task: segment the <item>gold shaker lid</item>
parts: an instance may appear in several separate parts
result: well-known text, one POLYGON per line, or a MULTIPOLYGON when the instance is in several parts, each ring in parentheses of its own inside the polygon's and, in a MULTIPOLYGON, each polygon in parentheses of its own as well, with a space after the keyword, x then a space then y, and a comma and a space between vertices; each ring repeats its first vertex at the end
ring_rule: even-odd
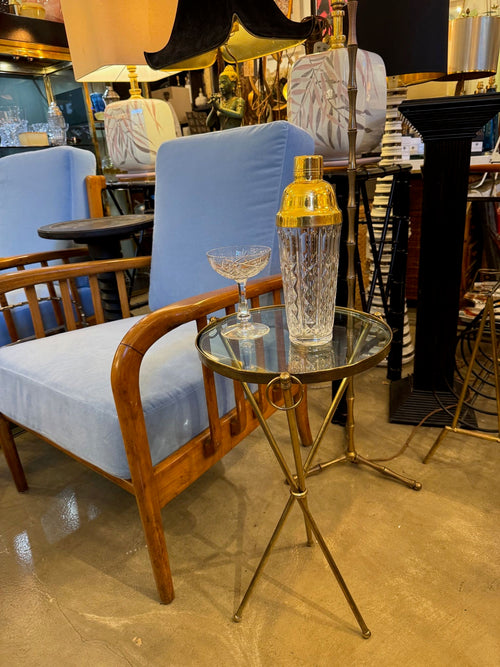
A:
POLYGON ((311 155, 307 156, 295 156, 294 173, 295 180, 284 189, 281 206, 276 218, 277 227, 298 228, 308 228, 338 224, 342 223, 342 215, 337 203, 334 189, 328 182, 322 179, 323 171, 323 155, 311 155))
POLYGON ((305 156, 296 156, 294 162, 294 177, 296 178, 321 179, 323 175, 323 155, 307 155, 305 156))

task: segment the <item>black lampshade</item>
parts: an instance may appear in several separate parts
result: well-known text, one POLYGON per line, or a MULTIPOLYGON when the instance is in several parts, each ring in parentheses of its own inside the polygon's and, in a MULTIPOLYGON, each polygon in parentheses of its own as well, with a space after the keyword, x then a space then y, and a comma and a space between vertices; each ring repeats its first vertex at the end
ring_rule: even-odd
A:
POLYGON ((223 57, 229 62, 242 61, 259 57, 285 49, 301 43, 310 35, 315 22, 312 17, 302 22, 291 21, 282 13, 273 0, 179 0, 174 25, 170 39, 162 50, 155 52, 145 52, 147 64, 154 69, 199 69, 210 66, 215 60, 218 49, 222 50, 223 57))
POLYGON ((405 82, 421 82, 438 78, 447 73, 447 63, 449 8, 449 0, 386 0, 382 3, 371 0, 361 0, 358 5, 357 14, 357 41, 360 48, 377 53, 384 60, 387 76, 404 75, 417 75, 413 81, 407 78, 405 82))

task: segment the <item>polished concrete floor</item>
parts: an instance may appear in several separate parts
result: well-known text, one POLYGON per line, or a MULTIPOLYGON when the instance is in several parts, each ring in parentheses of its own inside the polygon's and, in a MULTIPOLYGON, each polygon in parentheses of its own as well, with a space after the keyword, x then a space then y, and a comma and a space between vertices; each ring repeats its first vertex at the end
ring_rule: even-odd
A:
MULTIPOLYGON (((422 482, 422 491, 411 490, 365 467, 348 464, 336 465, 309 480, 309 505, 346 582, 373 636, 365 640, 318 546, 306 547, 300 509, 295 506, 238 625, 231 620, 287 499, 287 490, 273 455, 260 433, 255 433, 162 511, 177 597, 168 607, 158 604, 134 499, 117 487, 29 435, 17 438, 31 490, 18 495, 0 458, 0 666, 42 665, 107 666, 138 665, 207 665, 265 667, 273 665, 494 667, 500 663, 499 445, 465 436, 449 435, 429 465, 421 461, 439 431, 421 427, 404 451, 386 465, 422 482)), ((356 444, 360 454, 386 459, 400 452, 413 427, 388 424, 388 386, 383 368, 375 368, 356 381, 356 444)), ((320 453, 323 460, 341 453, 345 430, 331 425, 320 453)), ((328 402, 329 387, 316 387, 309 394, 315 425, 328 402)), ((270 421, 278 436, 286 432, 283 415, 277 414, 270 421)))

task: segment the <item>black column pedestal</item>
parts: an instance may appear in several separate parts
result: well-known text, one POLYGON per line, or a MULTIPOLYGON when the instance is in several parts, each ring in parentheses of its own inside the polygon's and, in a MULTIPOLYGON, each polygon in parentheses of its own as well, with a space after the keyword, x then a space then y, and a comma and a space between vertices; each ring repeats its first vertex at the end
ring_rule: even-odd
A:
MULTIPOLYGON (((423 137, 425 148, 423 171, 423 191, 421 242, 420 249, 414 369, 413 378, 404 378, 391 385, 390 422, 417 424, 430 412, 440 406, 433 393, 438 392, 443 404, 450 405, 457 402, 452 389, 453 385, 460 285, 471 147, 472 140, 481 127, 500 110, 500 93, 405 101, 398 109, 423 137)), ((438 413, 428 423, 443 425, 451 423, 451 416, 438 413)))

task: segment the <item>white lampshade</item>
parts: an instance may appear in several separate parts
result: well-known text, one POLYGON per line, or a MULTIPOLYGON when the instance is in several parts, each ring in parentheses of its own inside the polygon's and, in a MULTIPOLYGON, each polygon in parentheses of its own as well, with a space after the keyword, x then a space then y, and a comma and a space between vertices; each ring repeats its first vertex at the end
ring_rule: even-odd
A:
POLYGON ((157 150, 162 142, 180 136, 180 127, 172 106, 166 102, 156 99, 143 99, 136 81, 146 82, 162 79, 176 72, 152 69, 146 63, 144 51, 161 48, 169 39, 177 10, 177 0, 62 0, 61 4, 74 72, 75 79, 84 82, 131 82, 131 98, 108 104, 104 112, 104 125, 109 156, 115 167, 125 172, 147 172, 154 171, 157 150))
POLYGON ((107 82, 128 81, 127 66, 136 66, 138 80, 144 82, 162 79, 171 74, 161 70, 154 70, 147 65, 143 52, 162 48, 170 37, 177 9, 177 0, 86 0, 61 0, 61 7, 76 80, 88 82, 107 82))

